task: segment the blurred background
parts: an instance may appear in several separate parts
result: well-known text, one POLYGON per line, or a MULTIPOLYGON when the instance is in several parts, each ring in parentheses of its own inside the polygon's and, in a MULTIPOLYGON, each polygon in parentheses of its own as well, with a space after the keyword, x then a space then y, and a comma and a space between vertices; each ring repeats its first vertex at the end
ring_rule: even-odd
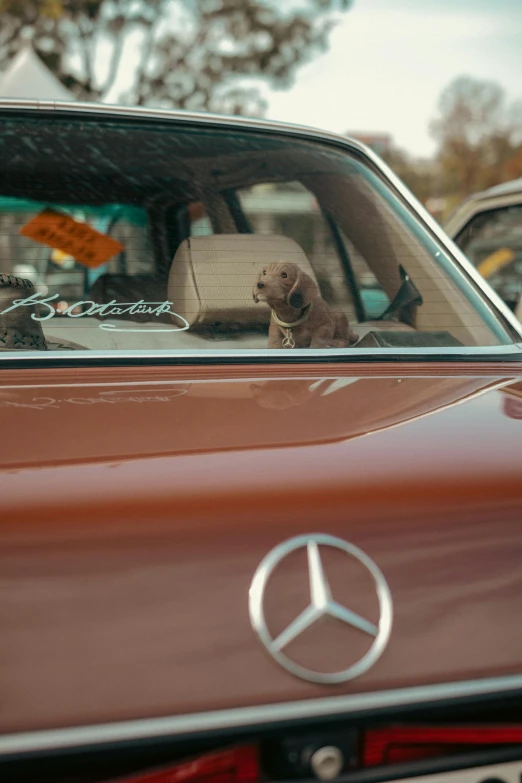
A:
POLYGON ((472 193, 522 176, 522 0, 277 0, 0 0, 0 97, 96 101, 250 115, 312 125, 359 138, 377 151, 437 219, 444 222, 455 206, 472 193))

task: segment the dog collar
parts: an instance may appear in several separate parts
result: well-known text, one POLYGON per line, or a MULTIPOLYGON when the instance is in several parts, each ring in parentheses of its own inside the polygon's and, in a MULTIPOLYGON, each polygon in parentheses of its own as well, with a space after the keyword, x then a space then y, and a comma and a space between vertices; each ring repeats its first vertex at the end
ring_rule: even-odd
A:
POLYGON ((312 301, 303 308, 303 309, 299 318, 292 322, 285 322, 280 319, 277 315, 273 309, 271 315, 276 323, 276 324, 286 329, 294 328, 302 323, 307 320, 310 314, 312 307, 312 301))
POLYGON ((295 341, 292 334, 292 329, 301 324, 308 319, 312 308, 312 301, 301 311, 300 317, 296 320, 292 322, 283 322, 278 316, 273 309, 271 314, 274 320, 277 325, 286 331, 286 335, 282 340, 282 348, 295 348, 295 341))

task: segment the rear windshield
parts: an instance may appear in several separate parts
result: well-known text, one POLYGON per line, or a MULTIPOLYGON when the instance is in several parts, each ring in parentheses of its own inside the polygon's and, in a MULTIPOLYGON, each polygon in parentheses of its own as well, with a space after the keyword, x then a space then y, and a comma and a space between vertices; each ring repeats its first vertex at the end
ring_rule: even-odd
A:
POLYGON ((485 299, 363 160, 326 144, 251 131, 168 124, 128 124, 105 121, 2 119, 0 129, 0 351, 43 350, 145 350, 194 351, 368 348, 377 350, 494 345, 511 342, 485 299))

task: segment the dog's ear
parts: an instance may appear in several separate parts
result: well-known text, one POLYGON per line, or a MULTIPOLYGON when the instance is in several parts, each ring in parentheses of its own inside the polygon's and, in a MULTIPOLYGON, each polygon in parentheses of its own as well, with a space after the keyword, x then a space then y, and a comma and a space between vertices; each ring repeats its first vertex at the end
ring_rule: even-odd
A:
POLYGON ((295 309, 301 309, 318 295, 318 287, 311 277, 302 271, 299 270, 294 284, 287 297, 288 304, 295 309))

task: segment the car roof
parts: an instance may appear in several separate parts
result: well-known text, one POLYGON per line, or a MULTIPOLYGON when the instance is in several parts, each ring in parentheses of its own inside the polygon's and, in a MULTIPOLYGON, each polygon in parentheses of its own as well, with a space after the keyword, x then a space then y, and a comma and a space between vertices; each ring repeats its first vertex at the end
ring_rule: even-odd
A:
POLYGON ((504 206, 503 199, 508 199, 506 206, 517 202, 517 196, 522 197, 522 177, 499 184, 483 191, 476 192, 470 195, 457 205, 446 221, 444 227, 449 236, 453 238, 457 235, 468 221, 477 213, 483 211, 504 206))
POLYGON ((108 104, 92 102, 0 98, 0 115, 7 115, 19 111, 34 113, 41 113, 57 112, 67 114, 119 119, 142 119, 178 121, 189 124, 195 123, 204 125, 240 128, 269 131, 333 142, 356 148, 370 158, 378 161, 382 167, 382 162, 378 155, 367 145, 355 138, 316 127, 276 120, 242 116, 189 111, 180 109, 166 109, 108 104))
POLYGON ((477 193, 470 197, 470 200, 476 200, 495 196, 510 195, 518 192, 522 192, 522 178, 518 178, 513 180, 499 184, 488 189, 477 193))

